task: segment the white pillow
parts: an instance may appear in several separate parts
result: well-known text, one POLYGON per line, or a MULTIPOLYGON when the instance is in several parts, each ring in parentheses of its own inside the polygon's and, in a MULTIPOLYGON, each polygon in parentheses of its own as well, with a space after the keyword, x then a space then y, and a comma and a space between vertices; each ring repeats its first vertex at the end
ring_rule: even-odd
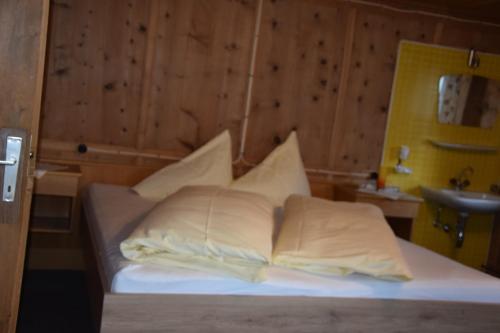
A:
POLYGON ((143 197, 152 200, 159 201, 183 187, 189 185, 208 185, 229 186, 233 179, 232 174, 232 164, 231 141, 229 131, 226 130, 194 152, 177 163, 171 164, 151 175, 133 187, 133 190, 143 197))
POLYGON ((386 221, 380 208, 370 204, 361 203, 337 202, 314 198, 292 195, 287 200, 285 206, 285 218, 273 254, 273 264, 325 275, 344 275, 356 272, 371 275, 378 278, 394 280, 410 280, 412 276, 393 233, 386 221))
POLYGON ((183 188, 160 203, 147 215, 141 224, 121 245, 121 251, 126 258, 142 262, 152 262, 160 265, 192 268, 233 275, 250 281, 263 280, 262 269, 270 263, 272 253, 273 207, 266 197, 253 193, 231 190, 215 186, 189 186, 183 188))
POLYGON ((287 197, 292 194, 299 194, 307 196, 311 195, 308 179, 303 164, 300 153, 296 132, 294 130, 289 136, 285 142, 273 150, 260 164, 232 183, 230 187, 234 189, 262 194, 266 196, 272 201, 275 206, 279 207, 283 206, 287 197))

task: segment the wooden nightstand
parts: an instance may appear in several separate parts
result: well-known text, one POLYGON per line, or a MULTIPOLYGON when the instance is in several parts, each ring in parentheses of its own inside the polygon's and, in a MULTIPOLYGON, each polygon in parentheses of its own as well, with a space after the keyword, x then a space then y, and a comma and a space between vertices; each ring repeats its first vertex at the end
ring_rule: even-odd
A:
POLYGON ((81 175, 79 166, 61 166, 50 167, 42 177, 35 179, 32 203, 30 231, 39 232, 72 233, 75 228, 75 221, 77 217, 77 199, 79 179, 81 175))
POLYGON ((344 186, 336 186, 334 192, 334 200, 338 201, 361 202, 373 204, 381 208, 389 224, 397 236, 410 241, 413 223, 413 222, 417 215, 420 204, 423 200, 417 197, 405 194, 401 198, 394 200, 380 196, 375 194, 360 192, 356 186, 344 186))
POLYGON ((79 269, 83 267, 83 259, 79 231, 79 201, 78 197, 79 187, 79 180, 82 174, 78 165, 51 165, 46 166, 40 165, 36 168, 46 169, 44 175, 35 179, 32 202, 30 221, 30 233, 28 255, 28 268, 33 269, 79 269))

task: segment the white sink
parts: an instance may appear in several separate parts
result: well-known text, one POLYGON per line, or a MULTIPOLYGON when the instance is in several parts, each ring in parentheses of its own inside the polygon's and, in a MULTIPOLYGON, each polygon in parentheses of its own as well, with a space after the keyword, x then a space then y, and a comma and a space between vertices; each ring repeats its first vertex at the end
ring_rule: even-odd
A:
POLYGON ((426 199, 445 206, 455 209, 460 212, 465 213, 477 213, 492 214, 500 211, 500 197, 489 193, 477 192, 459 191, 447 189, 437 189, 421 186, 422 196, 426 199))

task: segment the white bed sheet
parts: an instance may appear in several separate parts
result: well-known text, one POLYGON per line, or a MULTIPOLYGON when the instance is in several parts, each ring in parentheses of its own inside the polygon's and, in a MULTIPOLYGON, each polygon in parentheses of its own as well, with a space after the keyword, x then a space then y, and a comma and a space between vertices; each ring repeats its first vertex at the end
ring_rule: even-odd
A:
POLYGON ((155 203, 142 198, 126 187, 98 184, 93 184, 88 189, 84 202, 90 228, 96 240, 99 253, 110 285, 109 289, 115 293, 207 294, 228 295, 261 295, 374 298, 454 301, 492 303, 500 303, 500 280, 406 241, 399 240, 404 255, 414 276, 414 280, 407 282, 394 282, 379 280, 367 276, 355 274, 344 277, 324 277, 278 267, 270 267, 267 271, 267 280, 258 284, 251 283, 240 280, 187 269, 161 267, 150 264, 139 264, 128 261, 120 254, 119 245, 137 225, 155 203))

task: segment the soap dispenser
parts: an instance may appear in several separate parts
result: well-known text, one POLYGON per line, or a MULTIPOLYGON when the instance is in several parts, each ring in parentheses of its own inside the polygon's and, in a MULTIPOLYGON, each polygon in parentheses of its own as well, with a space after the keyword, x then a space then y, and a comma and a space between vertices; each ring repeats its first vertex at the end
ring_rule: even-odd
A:
POLYGON ((403 144, 400 148, 399 153, 398 162, 394 169, 396 173, 403 174, 410 174, 412 173, 412 169, 408 167, 403 166, 403 161, 407 160, 409 156, 410 150, 408 146, 404 145, 403 144))

